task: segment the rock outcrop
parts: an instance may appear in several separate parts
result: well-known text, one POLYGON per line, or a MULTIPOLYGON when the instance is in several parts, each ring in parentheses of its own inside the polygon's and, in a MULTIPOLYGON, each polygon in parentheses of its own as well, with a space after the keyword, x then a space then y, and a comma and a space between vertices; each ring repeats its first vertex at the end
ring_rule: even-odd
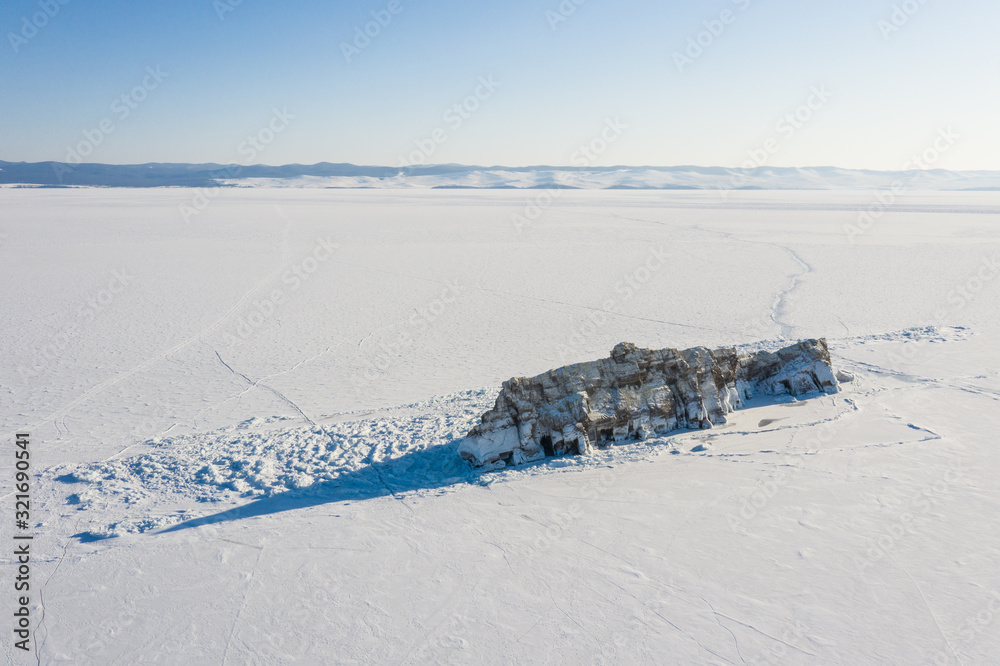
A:
POLYGON ((726 414, 742 407, 744 401, 756 395, 782 395, 800 396, 815 392, 832 393, 839 391, 825 339, 806 340, 774 352, 738 353, 735 348, 710 349, 698 347, 681 351, 675 349, 649 350, 625 342, 616 345, 609 358, 557 368, 532 378, 515 377, 505 382, 492 410, 488 411, 460 444, 460 455, 475 465, 518 465, 551 456, 588 453, 594 448, 629 439, 640 439, 682 428, 705 428, 726 423, 726 414))

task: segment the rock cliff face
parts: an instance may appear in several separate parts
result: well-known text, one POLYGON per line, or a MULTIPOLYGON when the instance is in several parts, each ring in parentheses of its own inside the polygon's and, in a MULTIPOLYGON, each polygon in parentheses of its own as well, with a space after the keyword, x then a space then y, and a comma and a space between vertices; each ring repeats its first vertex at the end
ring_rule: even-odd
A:
POLYGON ((839 391, 825 339, 803 341, 778 351, 740 354, 733 348, 710 349, 699 347, 681 351, 675 349, 647 350, 626 342, 616 345, 609 358, 557 368, 532 378, 513 378, 505 382, 492 410, 488 411, 460 444, 460 454, 475 465, 517 465, 551 456, 588 453, 594 448, 631 438, 641 439, 680 428, 705 428, 726 423, 726 414, 742 407, 744 400, 756 395, 803 395, 814 392, 833 393, 839 391))

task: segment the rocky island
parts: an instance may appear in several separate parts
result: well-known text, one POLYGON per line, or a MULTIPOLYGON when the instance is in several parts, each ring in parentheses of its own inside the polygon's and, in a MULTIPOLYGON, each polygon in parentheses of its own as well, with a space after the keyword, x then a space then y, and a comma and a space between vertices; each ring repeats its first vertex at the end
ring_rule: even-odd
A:
POLYGON ((517 465, 559 455, 588 453, 594 448, 629 439, 642 439, 680 429, 706 428, 726 423, 726 416, 755 395, 788 395, 797 397, 813 393, 836 393, 839 389, 825 339, 809 339, 773 352, 740 353, 734 348, 644 349, 625 342, 617 344, 608 358, 561 367, 531 378, 517 377, 505 381, 494 405, 459 445, 460 456, 477 466, 517 465))

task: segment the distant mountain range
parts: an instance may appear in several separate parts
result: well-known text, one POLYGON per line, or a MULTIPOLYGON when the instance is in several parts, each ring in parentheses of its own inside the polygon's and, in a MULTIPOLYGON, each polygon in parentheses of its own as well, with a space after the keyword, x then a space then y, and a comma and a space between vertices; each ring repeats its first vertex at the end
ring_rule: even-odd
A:
POLYGON ((69 187, 285 187, 328 188, 402 188, 539 189, 546 188, 609 189, 867 189, 891 187, 932 190, 1000 190, 1000 171, 878 171, 845 169, 834 167, 759 167, 751 169, 687 166, 661 167, 637 166, 586 167, 576 166, 486 167, 451 164, 402 167, 364 166, 342 163, 294 164, 282 166, 161 163, 134 165, 5 162, 0 160, 0 186, 69 187))

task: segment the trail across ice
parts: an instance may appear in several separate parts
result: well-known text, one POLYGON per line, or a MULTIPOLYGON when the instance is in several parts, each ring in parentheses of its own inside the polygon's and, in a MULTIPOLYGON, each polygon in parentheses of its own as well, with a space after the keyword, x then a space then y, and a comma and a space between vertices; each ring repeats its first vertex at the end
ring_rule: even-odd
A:
POLYGON ((780 327, 782 339, 791 339, 794 327, 790 322, 790 314, 788 310, 788 302, 790 297, 800 284, 804 276, 813 272, 813 268, 801 258, 799 254, 789 247, 783 245, 767 243, 780 248, 790 254, 797 263, 802 267, 802 271, 791 276, 789 286, 779 293, 775 300, 770 316, 771 320, 780 327))

